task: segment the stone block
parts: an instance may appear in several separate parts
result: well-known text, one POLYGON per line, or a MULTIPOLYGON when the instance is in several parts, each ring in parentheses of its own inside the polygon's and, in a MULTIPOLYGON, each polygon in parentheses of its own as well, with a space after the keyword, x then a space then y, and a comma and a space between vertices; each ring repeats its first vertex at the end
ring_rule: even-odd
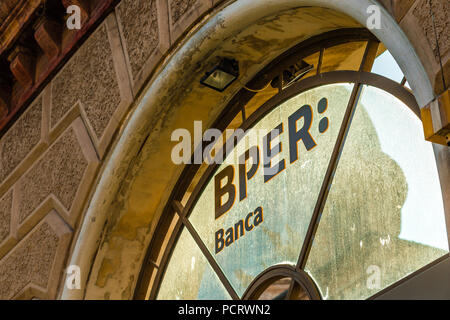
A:
MULTIPOLYGON (((432 3, 432 10, 436 27, 437 38, 439 42, 440 52, 443 57, 450 49, 450 18, 449 14, 450 10, 450 2, 447 0, 434 0, 432 3)), ((413 14, 417 20, 430 44, 436 58, 438 57, 438 51, 436 37, 433 27, 432 18, 431 19, 429 0, 420 0, 413 10, 413 14)))
POLYGON ((169 20, 171 39, 171 43, 173 44, 179 36, 185 32, 194 22, 204 14, 207 10, 211 8, 212 4, 211 0, 169 0, 169 20))
MULTIPOLYGON (((450 19, 447 13, 450 8, 450 3, 445 0, 432 0, 433 11, 437 34, 438 41, 436 41, 436 37, 433 26, 429 3, 429 0, 417 0, 401 21, 400 26, 414 47, 417 54, 422 62, 433 87, 438 95, 443 92, 442 76, 437 44, 439 41, 439 49, 443 65, 445 70, 447 65, 450 60, 450 37, 448 31, 450 27, 450 19)), ((447 78, 448 71, 443 73, 447 78)))
POLYGON ((51 103, 49 112, 50 132, 50 140, 53 141, 76 118, 80 115, 85 119, 86 125, 99 155, 103 155, 126 109, 131 102, 132 97, 128 75, 122 75, 126 72, 125 61, 117 61, 117 56, 123 57, 122 49, 119 53, 113 53, 109 40, 110 36, 107 23, 103 23, 82 46, 54 79, 51 86, 51 103))
POLYGON ((121 37, 124 48, 126 60, 133 86, 133 90, 135 94, 137 93, 153 70, 156 65, 169 48, 170 44, 170 40, 168 20, 168 9, 166 0, 137 1, 131 0, 123 0, 116 9, 116 14, 121 37))
POLYGON ((67 251, 72 235, 71 230, 58 215, 55 211, 52 211, 21 241, 4 257, 0 261, 0 299, 26 298, 30 299, 34 298, 43 299, 54 299, 63 273, 63 268, 66 257, 67 251))
POLYGON ((37 157, 46 147, 47 131, 46 127, 43 123, 43 98, 41 96, 36 99, 5 134, 0 140, 0 195, 10 188, 12 184, 37 157))
POLYGON ((0 258, 6 254, 12 247, 16 242, 13 232, 12 209, 13 197, 13 193, 10 189, 0 200, 0 258))
POLYGON ((18 181, 15 187, 15 199, 14 214, 17 218, 18 227, 17 234, 19 238, 26 234, 30 229, 36 225, 49 210, 56 209, 68 224, 73 227, 77 220, 94 177, 98 163, 97 156, 81 119, 77 118, 63 133, 18 181))

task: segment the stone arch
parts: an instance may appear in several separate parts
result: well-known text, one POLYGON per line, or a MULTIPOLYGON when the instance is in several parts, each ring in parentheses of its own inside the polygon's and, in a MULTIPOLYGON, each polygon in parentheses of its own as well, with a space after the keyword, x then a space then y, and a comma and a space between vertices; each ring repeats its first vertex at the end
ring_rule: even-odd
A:
MULTIPOLYGON (((216 57, 225 54, 236 54, 243 63, 241 83, 248 81, 267 63, 277 55, 300 41, 329 30, 359 26, 364 26, 368 17, 367 7, 378 4, 375 0, 234 0, 230 0, 215 9, 190 30, 153 76, 130 112, 127 120, 106 159, 94 190, 71 255, 67 264, 79 265, 82 271, 82 290, 72 290, 62 289, 61 298, 66 299, 93 298, 132 298, 144 255, 156 224, 166 203, 169 193, 179 178, 182 168, 170 163, 170 134, 173 129, 192 126, 193 120, 202 120, 209 126, 241 85, 237 82, 222 95, 201 89, 197 78, 214 62, 216 57), (275 31, 272 35, 268 34, 265 41, 260 42, 251 35, 265 26, 275 31), (307 16, 317 19, 307 28, 301 28, 301 20, 307 16), (285 27, 285 37, 280 39, 275 27, 285 27), (270 50, 269 54, 261 55, 262 49, 270 50)), ((380 6, 382 17, 382 29, 372 31, 393 54, 406 76, 421 108, 435 97, 424 68, 408 39, 394 19, 380 6)))

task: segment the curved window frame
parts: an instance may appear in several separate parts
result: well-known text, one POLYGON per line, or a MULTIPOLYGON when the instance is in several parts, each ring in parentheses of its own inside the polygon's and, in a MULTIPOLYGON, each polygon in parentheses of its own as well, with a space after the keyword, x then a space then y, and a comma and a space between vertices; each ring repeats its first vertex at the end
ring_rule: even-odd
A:
POLYGON ((320 300, 322 299, 318 288, 314 282, 308 274, 302 270, 298 270, 292 266, 288 265, 277 265, 268 268, 256 277, 249 286, 243 295, 241 300, 257 300, 260 296, 270 285, 283 278, 290 278, 291 282, 286 297, 289 298, 296 295, 299 290, 306 293, 310 300, 320 300))
MULTIPOLYGON (((166 269, 182 229, 186 227, 191 235, 228 292, 232 299, 253 299, 278 278, 291 277, 291 283, 287 299, 295 293, 296 286, 301 286, 308 294, 311 299, 321 299, 319 291, 304 269, 319 222, 321 212, 325 204, 329 188, 332 183, 332 178, 339 162, 339 155, 345 145, 345 138, 350 127, 352 115, 358 103, 363 85, 367 85, 381 89, 391 94, 403 102, 420 119, 420 109, 411 90, 405 86, 405 79, 400 83, 370 72, 376 57, 380 43, 367 29, 342 29, 325 33, 311 38, 295 46, 271 62, 240 90, 231 100, 212 126, 223 132, 240 113, 242 117, 242 125, 238 127, 246 131, 250 129, 270 112, 289 99, 306 91, 325 85, 341 83, 353 83, 354 86, 320 191, 319 195, 296 266, 276 266, 268 269, 255 278, 242 297, 239 297, 221 269, 188 219, 192 210, 207 184, 221 164, 210 164, 204 172, 200 172, 201 165, 192 164, 185 167, 176 186, 173 190, 156 228, 155 232, 147 252, 135 292, 135 299, 156 299, 166 269), (300 80, 285 88, 281 84, 278 93, 260 106, 247 118, 245 107, 257 93, 266 87, 267 83, 278 76, 282 77, 283 70, 296 62, 319 51, 317 71, 315 75, 300 80), (351 42, 362 42, 368 42, 358 71, 343 70, 321 73, 321 66, 325 49, 351 42), (189 187, 197 176, 201 176, 184 206, 182 202, 189 187)), ((437 263, 448 256, 447 255, 418 270, 405 278, 410 277, 437 263)), ((406 279, 404 278, 375 294, 372 299, 406 279)), ((202 150, 206 145, 196 146, 202 150)))

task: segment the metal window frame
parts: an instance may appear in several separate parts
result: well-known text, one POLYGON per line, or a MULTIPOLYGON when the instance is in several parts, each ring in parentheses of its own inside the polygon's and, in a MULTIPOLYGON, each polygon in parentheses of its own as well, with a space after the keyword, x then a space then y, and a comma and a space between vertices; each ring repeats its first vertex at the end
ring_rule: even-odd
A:
MULTIPOLYGON (((354 83, 354 86, 319 194, 311 220, 296 266, 278 266, 267 269, 254 280, 242 297, 242 299, 252 299, 272 282, 287 275, 292 279, 287 298, 291 297, 300 286, 308 293, 311 299, 320 299, 320 294, 315 284, 303 270, 307 260, 313 239, 319 223, 320 214, 325 204, 335 171, 339 162, 339 156, 345 144, 345 140, 364 85, 377 87, 395 96, 407 105, 420 120, 420 109, 412 92, 399 83, 379 75, 370 72, 380 43, 367 29, 342 29, 325 33, 311 38, 295 46, 272 61, 250 81, 233 97, 212 126, 223 132, 234 118, 241 112, 243 122, 240 128, 245 131, 251 128, 271 111, 287 100, 301 93, 324 85, 340 83, 354 83), (262 105, 247 118, 245 107, 258 91, 246 88, 262 88, 275 77, 280 75, 287 66, 319 51, 319 60, 316 74, 301 80, 285 89, 280 86, 278 93, 262 105), (357 41, 367 41, 366 49, 358 71, 334 71, 321 73, 324 50, 337 45, 357 41)), ((182 229, 187 229, 232 299, 241 299, 208 249, 189 220, 189 216, 204 189, 220 165, 216 164, 209 165, 192 192, 184 207, 181 202, 189 186, 201 167, 198 163, 186 166, 170 196, 156 229, 154 237, 150 243, 136 287, 134 299, 156 299, 165 272, 182 229), (165 248, 161 249, 162 244, 175 215, 179 217, 165 248), (157 257, 162 255, 160 250, 164 250, 160 263, 156 263, 157 257)), ((203 142, 197 149, 203 150, 207 143, 203 142)))
POLYGON ((258 275, 248 287, 242 297, 242 300, 257 300, 263 292, 273 283, 283 278, 291 278, 291 283, 285 300, 289 300, 299 292, 292 289, 295 287, 303 289, 311 300, 321 300, 320 291, 314 282, 304 270, 298 271, 295 267, 288 265, 277 265, 268 268, 258 275))

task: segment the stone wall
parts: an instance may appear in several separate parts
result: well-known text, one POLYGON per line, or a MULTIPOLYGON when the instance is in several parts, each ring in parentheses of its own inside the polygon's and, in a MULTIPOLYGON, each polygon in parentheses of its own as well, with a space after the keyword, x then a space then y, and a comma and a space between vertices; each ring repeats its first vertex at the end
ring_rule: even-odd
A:
POLYGON ((434 32, 430 10, 430 0, 380 0, 390 13, 394 16, 413 45, 422 61, 435 89, 436 93, 442 93, 443 89, 442 78, 437 43, 439 42, 440 51, 447 87, 450 82, 450 38, 449 34, 450 24, 450 18, 448 14, 450 10, 450 5, 449 1, 443 0, 431 0, 437 36, 434 32))
MULTIPOLYGON (((59 296, 64 280, 66 262, 72 251, 88 203, 96 184, 100 170, 118 136, 127 114, 146 83, 165 58, 186 34, 208 11, 222 2, 217 0, 122 0, 115 9, 98 27, 10 128, 0 139, 0 299, 21 298, 53 299, 59 296)), ((386 7, 399 22, 415 47, 437 92, 441 89, 439 82, 439 61, 436 54, 436 41, 431 27, 426 0, 397 0, 393 1, 383 1, 386 7)), ((436 1, 435 8, 441 50, 447 70, 450 62, 448 0, 436 1)), ((122 298, 133 296, 130 292, 122 298)))

